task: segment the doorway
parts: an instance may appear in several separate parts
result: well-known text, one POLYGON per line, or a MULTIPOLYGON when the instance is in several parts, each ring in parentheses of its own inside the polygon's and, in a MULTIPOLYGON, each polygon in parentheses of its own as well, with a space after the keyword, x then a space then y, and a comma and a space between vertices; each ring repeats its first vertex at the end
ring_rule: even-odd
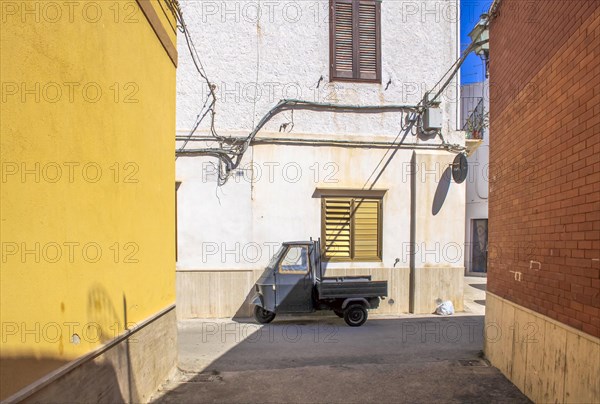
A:
POLYGON ((483 273, 487 272, 488 239, 488 219, 472 219, 471 240, 471 272, 483 273))

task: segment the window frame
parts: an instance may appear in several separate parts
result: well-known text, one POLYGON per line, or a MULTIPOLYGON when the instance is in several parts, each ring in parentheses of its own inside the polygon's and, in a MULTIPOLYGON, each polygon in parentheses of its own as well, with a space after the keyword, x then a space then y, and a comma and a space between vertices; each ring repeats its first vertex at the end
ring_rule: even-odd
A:
POLYGON ((354 14, 359 8, 360 3, 373 3, 376 7, 376 65, 376 78, 372 79, 360 78, 360 71, 358 63, 359 53, 355 38, 358 38, 359 25, 354 23, 352 32, 353 38, 352 44, 353 50, 353 63, 352 78, 336 76, 335 53, 335 5, 339 0, 329 0, 329 74, 330 82, 344 82, 371 83, 382 84, 382 78, 381 23, 381 4, 382 0, 348 0, 339 2, 352 3, 353 19, 355 19, 354 14))
POLYGON ((321 198, 321 238, 323 241, 321 254, 324 261, 331 262, 383 262, 383 196, 345 196, 331 195, 327 196, 323 195, 321 198), (352 208, 353 212, 350 213, 350 257, 327 257, 326 217, 326 199, 352 199, 352 208), (377 257, 365 259, 366 258, 355 258, 354 213, 357 210, 353 207, 356 199, 375 201, 378 203, 377 230, 377 257))
POLYGON ((282 274, 289 274, 304 275, 309 274, 311 270, 310 255, 309 246, 304 244, 297 245, 288 245, 284 253, 281 257, 278 264, 277 273, 282 274), (282 264, 286 257, 288 253, 292 248, 305 248, 307 256, 307 269, 303 271, 287 270, 282 270, 282 264))

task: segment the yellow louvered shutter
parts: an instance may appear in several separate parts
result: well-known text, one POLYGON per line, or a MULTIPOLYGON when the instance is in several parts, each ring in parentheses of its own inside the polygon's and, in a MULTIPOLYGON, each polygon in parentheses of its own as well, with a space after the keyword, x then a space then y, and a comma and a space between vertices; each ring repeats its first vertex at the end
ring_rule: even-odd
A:
POLYGON ((324 209, 324 244, 326 257, 337 259, 351 259, 351 250, 350 229, 351 215, 352 199, 348 198, 326 198, 323 203, 324 209))
POLYGON ((326 197, 322 202, 322 227, 323 247, 326 259, 341 260, 373 261, 381 259, 381 199, 354 198, 326 197))
POLYGON ((379 259, 379 200, 356 199, 354 204, 353 241, 354 253, 353 258, 358 260, 379 259))

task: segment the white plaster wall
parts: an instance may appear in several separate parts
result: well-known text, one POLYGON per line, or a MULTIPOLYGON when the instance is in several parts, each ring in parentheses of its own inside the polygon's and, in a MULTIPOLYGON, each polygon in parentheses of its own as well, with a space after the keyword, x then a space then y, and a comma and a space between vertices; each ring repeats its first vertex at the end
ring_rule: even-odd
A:
MULTIPOLYGON (((210 80, 217 85, 217 105, 216 128, 221 135, 246 135, 266 112, 280 99, 289 98, 357 105, 414 104, 437 82, 455 60, 458 53, 458 1, 403 1, 383 0, 382 5, 382 84, 329 82, 328 1, 184 1, 181 7, 210 80), (258 6, 263 11, 260 19, 255 18, 258 6)), ((264 145, 256 145, 247 151, 239 171, 225 186, 217 188, 210 164, 214 159, 202 157, 182 157, 177 160, 177 179, 182 182, 178 192, 178 266, 179 270, 216 269, 250 269, 264 267, 278 242, 320 236, 320 199, 312 197, 316 187, 388 189, 384 199, 383 262, 331 264, 346 267, 392 267, 397 257, 401 261, 395 267, 409 267, 411 185, 409 171, 413 150, 401 149, 393 157, 375 184, 374 179, 381 170, 382 157, 391 155, 387 149, 264 145)), ((330 139, 392 140, 399 134, 401 113, 369 114, 338 114, 319 112, 295 111, 293 131, 280 134, 279 125, 292 119, 290 111, 278 115, 263 128, 258 137, 290 137, 330 139)), ((179 41, 177 135, 187 135, 209 90, 193 68, 183 39, 179 41)), ((445 140, 464 145, 463 134, 455 131, 457 123, 457 88, 455 80, 442 97, 445 140)), ((464 186, 452 186, 444 210, 464 212, 464 186)), ((435 229, 439 240, 463 241, 465 232, 436 221, 435 229)), ((440 138, 424 140, 408 135, 406 143, 440 143, 440 138)), ((432 174, 425 183, 434 193, 440 177, 432 174)), ((208 119, 195 134, 207 134, 208 119)), ((441 152, 440 164, 447 164, 448 156, 441 152)))
POLYGON ((401 150, 394 157, 375 184, 374 177, 382 171, 382 167, 378 165, 387 150, 381 149, 376 150, 360 149, 268 146, 255 148, 255 157, 260 161, 279 161, 282 167, 296 165, 302 168, 303 177, 298 182, 286 181, 284 177, 276 183, 261 181, 256 184, 254 203, 254 235, 256 240, 266 240, 275 241, 314 238, 320 237, 321 199, 313 196, 316 188, 345 188, 360 189, 372 187, 376 189, 386 189, 387 193, 383 199, 383 262, 353 263, 332 263, 329 267, 391 267, 397 257, 401 259, 397 267, 408 267, 408 253, 403 258, 401 240, 409 241, 410 231, 410 183, 409 170, 410 150, 401 150), (310 167, 316 167, 315 161, 320 168, 316 179, 310 167))
MULTIPOLYGON (((363 105, 382 104, 414 104, 440 79, 457 57, 458 0, 428 0, 422 1, 384 0, 381 5, 382 63, 382 84, 329 82, 329 49, 328 0, 276 1, 182 1, 181 7, 209 78, 217 87, 218 104, 217 127, 221 134, 247 134, 267 111, 283 98, 296 98, 313 101, 363 105), (257 10, 261 10, 260 18, 256 18, 257 10)), ((396 137, 400 113, 370 115, 317 113, 296 111, 293 134, 298 135, 303 133, 364 136, 384 135, 396 137)), ((179 40, 179 46, 177 130, 184 135, 192 126, 208 91, 206 83, 199 77, 191 63, 184 40, 179 40)), ((462 136, 453 132, 456 127, 457 87, 455 80, 442 97, 445 122, 445 136, 451 143, 463 143, 462 136)), ((289 112, 273 119, 263 130, 263 135, 277 131, 282 123, 290 119, 289 112)), ((202 125, 198 133, 206 133, 207 125, 202 125)))
MULTIPOLYGON (((381 160, 387 161, 391 154, 384 149, 359 149, 300 146, 265 145, 253 147, 241 167, 248 170, 241 176, 233 176, 224 187, 217 188, 214 175, 201 176, 200 172, 211 172, 210 159, 197 157, 178 159, 178 179, 182 181, 178 194, 178 215, 179 243, 178 267, 189 269, 250 269, 264 266, 278 244, 283 241, 315 239, 320 237, 321 199, 314 196, 316 188, 387 189, 383 202, 383 262, 329 264, 333 267, 392 267, 397 257, 401 260, 396 267, 409 267, 410 217, 410 163, 412 150, 399 150, 382 172, 381 160), (253 166, 248 160, 253 156, 253 166)), ((462 205, 447 208, 461 210, 462 205)), ((433 175, 429 179, 433 184, 435 180, 433 175)))
POLYGON ((443 151, 416 151, 414 157, 416 168, 413 191, 415 196, 413 212, 414 228, 414 268, 424 268, 449 267, 462 268, 464 260, 463 245, 465 215, 463 210, 465 189, 464 183, 458 184, 452 180, 451 171, 454 155, 443 151))
MULTIPOLYGON (((321 199, 314 196, 316 188, 370 189, 387 190, 383 200, 383 262, 347 263, 334 263, 330 267, 390 268, 398 258, 397 268, 408 268, 410 263, 411 221, 411 162, 413 151, 409 149, 398 150, 394 157, 384 149, 342 148, 301 146, 262 145, 251 148, 239 174, 234 176, 222 187, 217 187, 209 157, 179 158, 178 163, 178 177, 182 182, 178 191, 179 269, 252 269, 265 265, 279 242, 320 237, 321 199)), ((418 245, 417 266, 462 266, 462 259, 456 260, 456 247, 461 246, 463 238, 465 184, 450 182, 443 196, 443 202, 434 214, 433 201, 440 188, 445 188, 440 183, 453 158, 453 154, 439 151, 419 151, 426 159, 417 161, 416 183, 418 215, 415 219, 418 245)))

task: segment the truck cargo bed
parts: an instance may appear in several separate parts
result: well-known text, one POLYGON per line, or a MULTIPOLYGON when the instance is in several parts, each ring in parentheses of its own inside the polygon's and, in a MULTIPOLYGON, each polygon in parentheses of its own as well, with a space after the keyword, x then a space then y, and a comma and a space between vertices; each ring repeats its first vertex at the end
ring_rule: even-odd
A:
POLYGON ((346 277, 324 278, 317 286, 319 299, 340 298, 362 297, 362 298, 387 296, 387 281, 371 281, 369 276, 361 276, 357 277, 346 277))

